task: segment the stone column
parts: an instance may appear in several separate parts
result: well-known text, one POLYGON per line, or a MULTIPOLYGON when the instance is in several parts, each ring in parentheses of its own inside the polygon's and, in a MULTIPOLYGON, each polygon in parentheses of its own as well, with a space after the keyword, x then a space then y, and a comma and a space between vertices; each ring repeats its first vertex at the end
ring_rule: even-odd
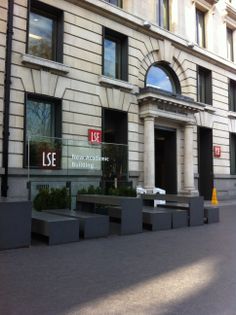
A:
POLYGON ((154 119, 156 119, 152 116, 148 116, 144 118, 144 188, 147 189, 153 189, 155 186, 155 152, 154 131, 154 119))
POLYGON ((184 192, 188 194, 196 194, 196 190, 194 186, 194 169, 193 148, 193 125, 189 123, 185 125, 184 136, 184 192))

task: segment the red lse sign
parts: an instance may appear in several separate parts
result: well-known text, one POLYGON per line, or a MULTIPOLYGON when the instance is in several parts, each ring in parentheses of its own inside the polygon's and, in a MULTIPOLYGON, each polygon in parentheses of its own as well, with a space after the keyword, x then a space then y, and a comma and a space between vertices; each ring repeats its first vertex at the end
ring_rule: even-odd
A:
POLYGON ((91 144, 100 144, 102 141, 102 131, 100 130, 89 129, 88 132, 88 139, 91 144))
POLYGON ((214 146, 214 157, 221 157, 221 147, 219 146, 214 146))

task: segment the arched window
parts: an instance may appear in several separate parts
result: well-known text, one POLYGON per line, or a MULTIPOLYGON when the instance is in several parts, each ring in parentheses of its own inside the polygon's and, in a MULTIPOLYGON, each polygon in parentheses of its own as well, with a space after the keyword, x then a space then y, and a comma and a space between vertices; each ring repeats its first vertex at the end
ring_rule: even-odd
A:
POLYGON ((176 93, 180 94, 180 84, 178 79, 175 73, 170 67, 163 63, 159 63, 151 66, 148 71, 146 77, 146 86, 154 87, 154 88, 158 89, 172 93, 176 93))

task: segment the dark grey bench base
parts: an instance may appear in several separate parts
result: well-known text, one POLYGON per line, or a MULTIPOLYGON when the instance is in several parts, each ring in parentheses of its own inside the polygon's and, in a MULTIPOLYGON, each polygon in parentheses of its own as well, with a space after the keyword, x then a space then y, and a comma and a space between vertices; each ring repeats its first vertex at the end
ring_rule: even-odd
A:
POLYGON ((38 234, 48 237, 48 245, 53 245, 72 242, 79 241, 79 223, 77 219, 65 217, 44 212, 32 211, 32 233, 38 234))
POLYGON ((78 211, 69 210, 65 209, 59 209, 57 210, 47 210, 46 212, 53 214, 60 215, 67 217, 70 217, 79 220, 80 230, 82 237, 86 239, 91 238, 105 237, 108 236, 109 232, 109 216, 94 213, 78 211))
POLYGON ((12 201, 4 198, 4 201, 0 200, 0 250, 11 249, 23 247, 29 247, 31 243, 31 221, 32 203, 29 201, 12 201))
POLYGON ((173 229, 178 228, 180 228, 188 226, 188 214, 187 210, 182 210, 177 208, 173 208, 167 207, 169 208, 162 207, 164 208, 159 207, 157 207, 163 210, 161 211, 166 211, 171 213, 171 225, 173 229))
POLYGON ((193 226, 202 225, 204 222, 204 201, 202 196, 193 196, 183 195, 165 194, 167 195, 161 194, 155 194, 153 195, 145 194, 141 196, 143 200, 144 205, 149 202, 155 200, 162 200, 166 201, 166 204, 163 204, 159 207, 164 208, 179 209, 183 210, 187 210, 188 214, 188 224, 189 226, 193 226))
POLYGON ((143 223, 152 225, 152 230, 161 230, 173 228, 174 229, 188 226, 188 215, 187 211, 183 210, 173 209, 168 209, 159 207, 155 208, 147 208, 147 207, 143 209, 143 223))
POLYGON ((204 216, 206 220, 206 223, 210 224, 211 223, 216 223, 220 221, 219 214, 219 207, 213 206, 205 206, 204 209, 204 216))
POLYGON ((162 230, 166 230, 171 229, 171 214, 170 212, 153 209, 143 209, 143 221, 144 225, 150 225, 152 231, 162 230))
POLYGON ((137 208, 137 209, 134 207, 130 207, 130 208, 126 210, 122 209, 122 207, 118 206, 108 206, 106 210, 109 216, 111 222, 115 222, 119 223, 119 227, 116 229, 119 235, 124 235, 140 233, 142 232, 142 211, 137 208))
POLYGON ((118 207, 120 210, 115 210, 117 214, 109 212, 108 215, 112 218, 119 218, 120 222, 119 230, 119 234, 124 235, 133 234, 142 232, 142 201, 140 198, 132 197, 115 196, 105 195, 78 194, 77 199, 77 209, 84 211, 95 212, 99 212, 98 206, 103 207, 109 207, 107 208, 118 207))

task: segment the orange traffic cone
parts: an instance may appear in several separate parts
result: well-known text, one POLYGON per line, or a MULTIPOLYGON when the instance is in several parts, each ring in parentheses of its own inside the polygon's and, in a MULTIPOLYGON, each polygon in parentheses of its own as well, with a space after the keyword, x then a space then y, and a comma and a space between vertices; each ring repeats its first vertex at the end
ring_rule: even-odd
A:
POLYGON ((213 205, 218 205, 218 201, 217 196, 216 188, 213 188, 212 192, 212 196, 211 203, 213 205))

